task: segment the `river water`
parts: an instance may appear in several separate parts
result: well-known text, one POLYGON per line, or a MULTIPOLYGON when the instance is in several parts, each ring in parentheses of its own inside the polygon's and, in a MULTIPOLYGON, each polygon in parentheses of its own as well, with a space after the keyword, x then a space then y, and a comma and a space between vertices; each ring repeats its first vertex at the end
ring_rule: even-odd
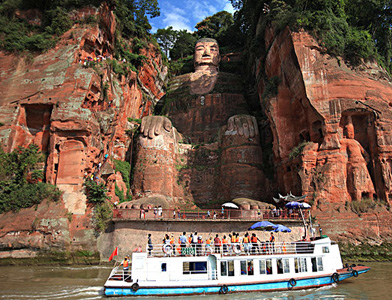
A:
MULTIPOLYGON (((60 267, 46 266, 22 267, 10 266, 8 267, 0 267, 0 299, 15 299, 19 300, 30 299, 63 299, 67 300, 82 299, 107 299, 103 294, 103 285, 112 268, 104 266, 82 266, 60 267)), ((366 263, 372 268, 369 272, 356 278, 349 279, 332 286, 316 289, 293 291, 261 293, 251 293, 179 297, 173 297, 177 300, 195 300, 199 299, 228 300, 282 300, 345 299, 349 300, 358 299, 379 299, 383 300, 392 299, 392 294, 390 280, 392 276, 392 263, 366 263)), ((130 299, 157 299, 152 297, 135 298, 130 299)), ((129 299, 129 297, 122 298, 107 298, 110 299, 129 299)))

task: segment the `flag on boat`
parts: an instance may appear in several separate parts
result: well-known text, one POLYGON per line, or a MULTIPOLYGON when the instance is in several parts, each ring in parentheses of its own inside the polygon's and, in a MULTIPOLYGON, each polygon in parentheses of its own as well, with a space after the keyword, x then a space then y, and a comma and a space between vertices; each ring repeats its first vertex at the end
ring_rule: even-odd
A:
POLYGON ((109 258, 109 262, 115 257, 113 256, 117 256, 118 255, 118 251, 117 246, 114 251, 112 253, 109 258))

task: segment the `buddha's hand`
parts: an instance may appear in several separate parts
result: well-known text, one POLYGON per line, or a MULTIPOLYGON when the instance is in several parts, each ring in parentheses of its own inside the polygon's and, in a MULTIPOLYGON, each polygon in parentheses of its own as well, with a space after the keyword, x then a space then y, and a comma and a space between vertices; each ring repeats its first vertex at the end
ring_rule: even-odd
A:
POLYGON ((252 138, 258 135, 259 134, 257 122, 255 117, 248 115, 235 115, 231 117, 230 117, 228 121, 228 125, 227 129, 232 132, 236 131, 238 135, 243 136, 247 138, 252 138))
POLYGON ((167 118, 162 116, 147 116, 142 119, 141 128, 141 132, 144 136, 145 137, 153 138, 158 135, 162 134, 162 129, 166 130, 168 132, 172 129, 172 125, 171 121, 167 118))

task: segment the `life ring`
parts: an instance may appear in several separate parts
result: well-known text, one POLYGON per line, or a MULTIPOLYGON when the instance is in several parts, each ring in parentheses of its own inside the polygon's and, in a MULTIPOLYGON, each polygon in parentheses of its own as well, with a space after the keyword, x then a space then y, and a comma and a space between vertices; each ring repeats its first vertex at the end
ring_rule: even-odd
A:
POLYGON ((220 288, 219 293, 222 294, 227 294, 228 291, 228 287, 225 285, 224 285, 220 288))
POLYGON ((292 277, 289 281, 290 286, 292 287, 296 286, 297 283, 295 279, 293 278, 292 277))
POLYGON ((235 254, 240 254, 241 252, 241 250, 240 245, 235 245, 237 244, 233 245, 233 247, 232 247, 235 254))
POLYGON ((171 254, 173 249, 171 245, 169 244, 167 244, 163 246, 163 251, 164 253, 169 255, 171 254))
POLYGON ((134 283, 134 285, 133 283, 131 287, 132 289, 132 290, 136 292, 139 288, 139 284, 138 283, 134 283))
POLYGON ((339 274, 337 273, 333 273, 333 275, 331 277, 332 281, 336 283, 339 282, 339 274))
POLYGON ((354 277, 358 277, 358 275, 359 275, 357 270, 353 270, 352 273, 352 274, 354 277))

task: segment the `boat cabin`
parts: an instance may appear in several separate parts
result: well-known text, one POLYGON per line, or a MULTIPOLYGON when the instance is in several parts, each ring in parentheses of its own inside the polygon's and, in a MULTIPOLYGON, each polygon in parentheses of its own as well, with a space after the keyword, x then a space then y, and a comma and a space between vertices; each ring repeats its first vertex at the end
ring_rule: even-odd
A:
POLYGON ((256 276, 263 280, 270 277, 276 279, 284 277, 292 277, 314 275, 314 273, 330 273, 343 267, 340 256, 338 245, 331 243, 328 237, 311 243, 299 242, 291 244, 284 244, 286 251, 281 251, 278 244, 274 245, 274 251, 263 254, 258 253, 252 254, 240 252, 223 254, 217 253, 198 256, 194 255, 180 256, 170 256, 156 255, 148 256, 147 253, 134 253, 132 257, 132 280, 145 281, 169 281, 222 280, 225 282, 254 281, 256 276))

